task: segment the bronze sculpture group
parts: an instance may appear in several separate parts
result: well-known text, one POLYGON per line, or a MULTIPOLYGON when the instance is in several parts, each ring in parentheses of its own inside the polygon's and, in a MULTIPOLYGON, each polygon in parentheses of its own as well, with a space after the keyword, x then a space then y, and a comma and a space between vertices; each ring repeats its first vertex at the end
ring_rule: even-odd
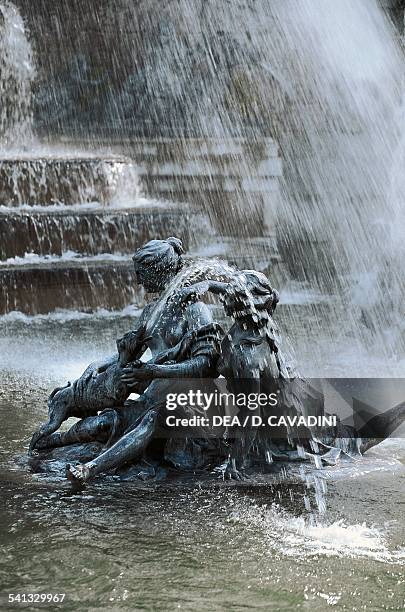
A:
MULTIPOLYGON (((341 423, 331 430, 305 429, 304 433, 292 430, 275 433, 250 424, 226 430, 200 426, 191 431, 169 431, 165 424, 167 393, 181 393, 204 384, 204 391, 213 390, 219 376, 225 381, 228 391, 233 394, 278 394, 277 411, 290 414, 307 414, 309 404, 319 414, 323 413, 322 396, 312 391, 293 369, 283 354, 274 315, 279 297, 264 274, 251 270, 239 271, 225 264, 208 262, 184 263, 182 241, 172 237, 165 240, 152 240, 136 252, 133 259, 137 282, 150 294, 156 296, 145 307, 135 327, 117 341, 117 353, 103 362, 91 363, 79 379, 53 391, 48 400, 48 420, 33 434, 29 452, 45 455, 55 449, 97 442, 99 451, 89 462, 67 465, 66 476, 79 485, 98 475, 153 457, 155 462, 168 462, 180 468, 199 467, 229 478, 242 479, 247 465, 263 458, 269 463, 275 459, 307 458, 317 453, 327 461, 331 449, 343 448, 341 441, 346 437, 346 452, 358 452, 378 442, 362 439, 361 432, 343 430, 341 423), (221 325, 215 321, 207 302, 217 297, 222 305, 221 325), (68 431, 59 431, 60 425, 71 416, 79 419, 68 431), (137 399, 127 399, 133 393, 137 394, 137 399)), ((401 409, 390 421, 389 432, 380 422, 381 438, 385 437, 405 417, 401 409)), ((177 408, 177 413, 189 415, 200 410, 190 405, 177 408)), ((246 405, 240 408, 240 423, 244 423, 249 410, 246 405)))

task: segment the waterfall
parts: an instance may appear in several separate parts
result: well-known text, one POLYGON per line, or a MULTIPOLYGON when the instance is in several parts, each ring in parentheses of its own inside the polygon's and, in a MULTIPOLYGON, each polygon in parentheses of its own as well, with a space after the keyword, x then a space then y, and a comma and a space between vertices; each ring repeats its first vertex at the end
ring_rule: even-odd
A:
MULTIPOLYGON (((399 116, 404 58, 397 34, 378 0, 251 0, 228 2, 221 0, 180 0, 164 4, 151 0, 140 12, 129 0, 119 0, 120 11, 110 15, 125 34, 128 19, 139 26, 137 45, 141 48, 142 70, 124 86, 122 105, 136 108, 136 99, 144 109, 144 119, 177 134, 214 137, 224 141, 228 138, 247 137, 249 142, 259 142, 263 135, 274 137, 279 144, 283 165, 280 194, 266 194, 265 207, 272 226, 275 214, 281 257, 287 264, 292 277, 332 295, 342 306, 354 310, 372 328, 379 329, 392 323, 389 301, 400 285, 390 272, 391 281, 387 279, 386 267, 395 268, 390 242, 398 231, 396 205, 392 197, 393 170, 402 132, 399 116)), ((255 201, 244 194, 243 202, 246 218, 254 218, 255 201)), ((228 214, 227 224, 236 233, 245 231, 245 224, 228 214)), ((252 163, 246 160, 246 174, 252 174, 252 163)))
POLYGON ((292 275, 333 294, 336 305, 345 309, 342 325, 351 320, 352 331, 359 332, 359 315, 370 331, 382 354, 403 353, 405 339, 400 337, 401 329, 394 329, 403 317, 398 309, 404 298, 403 254, 404 250, 403 232, 405 191, 404 170, 404 128, 401 104, 404 58, 397 35, 377 0, 322 0, 284 0, 260 4, 260 21, 267 24, 266 31, 259 34, 263 55, 262 65, 268 76, 263 89, 272 108, 271 129, 280 144, 283 160, 283 175, 280 200, 277 207, 279 244, 282 256, 288 263, 292 275))
POLYGON ((12 157, 0 158, 0 206, 13 206, 20 207, 27 204, 33 206, 37 205, 44 206, 58 204, 85 204, 97 202, 101 205, 113 204, 122 207, 132 207, 140 196, 137 167, 130 159, 118 156, 113 157, 100 154, 86 154, 76 151, 65 151, 61 157, 57 150, 49 150, 45 156, 40 146, 35 146, 36 156, 25 157, 21 153, 12 157))
MULTIPOLYGON (((344 319, 355 332, 361 319, 373 337, 379 332, 383 351, 392 352, 391 331, 401 325, 403 243, 403 222, 405 143, 401 106, 404 58, 399 39, 377 0, 248 0, 226 4, 223 0, 179 0, 162 8, 160 3, 152 0, 138 19, 154 33, 142 39, 144 114, 144 121, 156 124, 165 120, 180 137, 216 137, 224 149, 216 156, 224 160, 223 167, 215 166, 215 182, 208 175, 210 191, 202 193, 200 177, 184 163, 176 175, 172 163, 163 165, 154 153, 143 163, 144 173, 156 189, 169 182, 175 186, 189 173, 189 190, 214 204, 235 234, 250 237, 249 230, 255 223, 277 228, 279 249, 292 277, 332 295, 332 306, 336 304, 336 320, 344 319), (244 138, 259 147, 264 137, 274 137, 280 146, 283 170, 280 193, 277 189, 279 159, 269 159, 275 167, 252 178, 254 161, 243 153, 234 178, 232 164, 238 155, 226 152, 226 139, 244 138), (243 213, 237 217, 232 199, 221 208, 223 192, 233 189, 242 193, 243 213), (256 199, 264 174, 268 188, 256 199), (263 205, 266 215, 254 214, 263 205), (223 190, 216 189, 222 180, 223 190)), ((44 161, 40 146, 36 145, 34 158, 29 161, 10 155, 0 163, 0 204, 10 206, 99 203, 98 227, 103 227, 103 207, 113 204, 122 209, 123 196, 129 208, 137 206, 136 167, 119 160, 90 162, 89 155, 56 155, 49 150, 44 161), (115 186, 124 177, 126 195, 115 186)), ((32 132, 31 87, 35 72, 32 51, 18 10, 8 1, 0 0, 0 92, 7 102, 0 111, 0 136, 5 150, 32 132), (10 137, 12 128, 21 135, 10 137)), ((95 217, 83 212, 78 221, 76 214, 48 220, 45 212, 32 219, 32 243, 38 243, 38 255, 57 254, 67 244, 82 244, 77 235, 84 223, 95 228, 95 217), (53 244, 48 254, 46 244, 53 244)), ((119 0, 126 12, 111 9, 116 18, 136 24, 136 10, 130 0, 119 0)), ((136 78, 125 88, 128 111, 139 102, 136 78)), ((91 231, 83 241, 87 254, 101 255, 99 242, 92 246, 91 231)), ((21 249, 13 250, 9 243, 3 257, 25 256, 21 249)), ((13 212, 13 224, 21 228, 27 220, 13 212)), ((129 241, 122 240, 122 250, 130 251, 129 241)))
POLYGON ((32 48, 27 38, 23 21, 17 9, 11 2, 0 2, 0 96, 1 100, 0 113, 0 146, 5 149, 20 148, 32 142, 33 137, 32 94, 31 90, 36 72, 32 48))

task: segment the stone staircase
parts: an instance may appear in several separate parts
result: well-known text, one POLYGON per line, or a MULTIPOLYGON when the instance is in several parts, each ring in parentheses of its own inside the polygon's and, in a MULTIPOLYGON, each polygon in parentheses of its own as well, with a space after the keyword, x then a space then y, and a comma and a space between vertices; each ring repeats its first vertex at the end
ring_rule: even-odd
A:
POLYGON ((190 228, 188 223, 190 208, 184 205, 181 209, 170 203, 163 205, 157 202, 152 202, 148 205, 136 204, 131 208, 118 208, 96 204, 92 207, 82 206, 69 207, 59 206, 53 209, 37 206, 32 212, 26 208, 2 211, 0 206, 0 260, 6 260, 18 257, 22 258, 28 253, 33 253, 39 256, 61 256, 67 252, 75 252, 89 257, 103 254, 122 253, 132 253, 138 244, 142 244, 153 236, 160 236, 165 230, 170 233, 180 232, 187 242, 190 228))
POLYGON ((263 138, 253 140, 243 138, 221 139, 195 139, 130 139, 121 145, 126 155, 134 161, 143 191, 150 197, 181 203, 188 203, 207 214, 215 230, 222 236, 254 237, 274 236, 275 217, 278 204, 279 190, 279 179, 282 174, 282 165, 277 143, 271 138, 263 138))
MULTIPOLYGON (((280 266, 271 216, 276 202, 281 165, 274 140, 266 139, 253 145, 242 140, 136 141, 120 147, 126 154, 56 156, 0 158, 0 314, 18 311, 28 314, 46 313, 59 309, 90 311, 100 308, 115 310, 134 303, 141 306, 143 296, 135 284, 130 255, 148 240, 173 235, 180 236, 191 256, 220 257, 242 268, 254 268, 266 271, 278 285, 280 266)), ((82 143, 84 150, 93 148, 82 143)))
POLYGON ((134 176, 134 163, 124 157, 104 159, 91 158, 46 160, 38 159, 7 159, 0 162, 0 314, 18 311, 28 314, 46 313, 58 309, 75 309, 87 311, 99 308, 120 309, 131 303, 141 303, 143 297, 136 286, 132 269, 131 255, 140 245, 153 238, 162 238, 172 234, 181 235, 187 247, 189 242, 191 207, 145 200, 140 197, 136 181, 132 182, 133 202, 125 207, 114 205, 120 197, 120 190, 132 191, 127 176, 134 176), (125 187, 119 180, 126 175, 125 187))

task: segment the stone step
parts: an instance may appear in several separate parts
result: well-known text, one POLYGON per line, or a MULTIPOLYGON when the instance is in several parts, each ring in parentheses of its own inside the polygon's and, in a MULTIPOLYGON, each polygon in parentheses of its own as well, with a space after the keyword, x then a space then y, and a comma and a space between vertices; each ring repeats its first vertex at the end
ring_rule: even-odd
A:
POLYGON ((181 194, 182 196, 186 195, 186 200, 194 203, 195 199, 205 192, 210 194, 221 193, 234 193, 243 194, 248 197, 251 194, 275 193, 278 189, 278 177, 274 176, 254 177, 242 177, 234 175, 211 175, 207 173, 206 175, 182 175, 180 174, 172 175, 160 172, 153 174, 139 172, 138 176, 144 190, 150 195, 158 195, 162 196, 181 194))
POLYGON ((133 161, 124 157, 84 157, 74 157, 0 158, 0 206, 41 205, 45 206, 57 203, 68 204, 83 204, 94 202, 109 204, 116 201, 122 191, 132 190, 134 201, 138 193, 136 168, 133 161))
POLYGON ((142 294, 137 288, 131 260, 129 256, 127 261, 104 261, 88 259, 68 262, 42 262, 36 265, 6 266, 0 268, 0 314, 18 311, 28 314, 40 314, 62 309, 89 311, 100 309, 119 310, 132 303, 142 303, 142 294))
MULTIPOLYGON (((143 192, 149 197, 165 199, 177 202, 187 202, 199 208, 206 213, 215 229, 223 235, 249 236, 266 235, 274 224, 274 214, 279 198, 279 179, 282 173, 282 164, 277 143, 271 138, 264 137, 259 139, 239 138, 219 139, 211 138, 121 139, 116 151, 123 151, 133 162, 143 192)), ((81 142, 83 148, 94 146, 90 138, 81 142)), ((75 144, 69 139, 64 139, 67 146, 75 144)), ((98 140, 98 146, 104 144, 98 140)))
POLYGON ((137 248, 151 239, 161 239, 173 234, 181 236, 186 248, 189 244, 191 227, 200 225, 193 210, 187 206, 177 207, 169 203, 152 203, 134 208, 117 209, 108 207, 89 208, 78 206, 73 208, 57 207, 48 212, 47 208, 36 207, 31 210, 18 208, 4 212, 0 211, 0 260, 23 256, 27 253, 34 253, 41 256, 48 255, 61 255, 65 252, 72 251, 85 255, 96 255, 104 253, 132 253, 137 248))

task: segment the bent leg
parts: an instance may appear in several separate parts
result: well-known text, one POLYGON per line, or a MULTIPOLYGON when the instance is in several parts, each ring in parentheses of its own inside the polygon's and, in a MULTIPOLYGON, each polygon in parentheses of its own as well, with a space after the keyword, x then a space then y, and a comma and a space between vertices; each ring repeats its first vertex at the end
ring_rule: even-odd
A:
POLYGON ((169 379, 155 379, 149 385, 143 394, 136 400, 138 405, 142 407, 143 418, 138 419, 139 407, 128 431, 114 444, 92 461, 75 467, 71 466, 67 467, 67 477, 76 483, 81 484, 100 473, 119 467, 139 457, 145 450, 156 431, 158 416, 165 410, 167 394, 189 388, 189 381, 169 379))
POLYGON ((71 466, 67 466, 67 477, 74 482, 81 484, 100 473, 116 468, 124 464, 137 458, 146 448, 154 434, 158 412, 155 410, 149 410, 143 417, 138 425, 133 429, 123 436, 112 446, 93 460, 85 464, 75 467, 71 466))
POLYGON ((57 432, 47 436, 38 442, 36 448, 40 450, 48 449, 66 446, 78 443, 95 442, 107 442, 113 429, 115 421, 114 413, 112 410, 97 416, 84 418, 75 423, 68 431, 62 432, 57 432))

